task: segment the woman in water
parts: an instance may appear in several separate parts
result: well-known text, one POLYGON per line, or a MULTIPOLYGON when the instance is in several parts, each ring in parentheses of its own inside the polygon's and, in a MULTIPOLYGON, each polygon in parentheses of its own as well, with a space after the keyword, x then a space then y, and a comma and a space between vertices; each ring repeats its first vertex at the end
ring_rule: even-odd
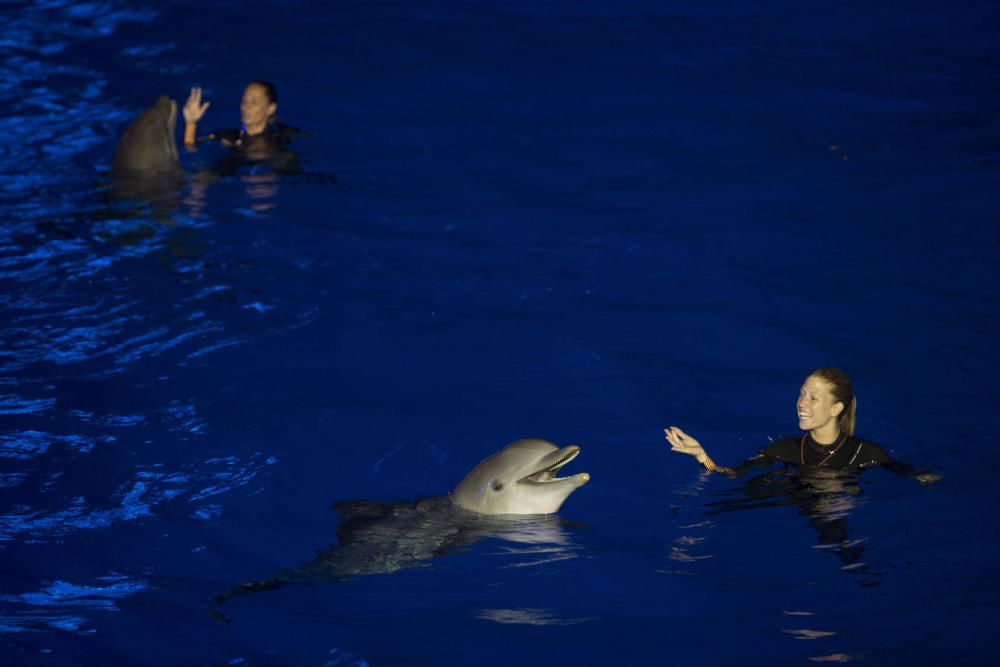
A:
POLYGON ((213 132, 201 138, 196 138, 197 124, 210 106, 210 102, 202 102, 202 88, 193 87, 183 109, 183 114, 185 121, 184 144, 189 147, 206 140, 217 140, 229 147, 240 147, 251 144, 253 139, 275 139, 286 133, 290 128, 277 123, 276 113, 278 96, 274 85, 266 81, 256 80, 249 83, 245 88, 240 106, 242 125, 241 129, 230 129, 213 132))
POLYGON ((262 165, 270 171, 282 173, 295 173, 299 171, 297 155, 287 149, 293 135, 298 134, 298 130, 277 121, 278 96, 274 85, 266 81, 256 80, 249 83, 245 88, 240 106, 242 125, 240 129, 235 128, 215 131, 203 137, 196 137, 197 125, 209 107, 211 102, 202 102, 202 89, 197 87, 193 88, 183 108, 185 122, 184 143, 190 150, 203 141, 214 140, 234 150, 215 165, 215 171, 222 175, 236 173, 241 167, 248 165, 255 171, 256 165, 262 165))
POLYGON ((916 471, 909 465, 895 461, 879 446, 854 436, 857 403, 850 378, 840 369, 820 368, 808 376, 801 387, 797 404, 799 428, 808 431, 804 436, 773 442, 736 469, 716 466, 698 441, 674 425, 664 430, 672 450, 691 455, 708 470, 737 475, 750 468, 779 461, 797 466, 834 470, 857 471, 874 466, 881 466, 895 472, 914 476, 922 482, 931 482, 941 478, 934 473, 916 471))

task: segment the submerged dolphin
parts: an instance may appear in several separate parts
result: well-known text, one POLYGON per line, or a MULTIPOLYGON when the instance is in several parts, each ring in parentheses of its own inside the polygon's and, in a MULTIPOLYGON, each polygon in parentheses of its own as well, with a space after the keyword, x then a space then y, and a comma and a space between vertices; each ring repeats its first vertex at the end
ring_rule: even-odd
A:
POLYGON ((282 571, 267 580, 248 582, 215 597, 209 607, 210 613, 223 622, 229 622, 218 610, 219 606, 233 598, 297 583, 330 581, 363 575, 391 573, 402 569, 423 566, 432 558, 456 552, 488 538, 495 538, 523 544, 546 544, 549 558, 561 552, 566 558, 571 547, 559 519, 548 515, 556 511, 573 491, 590 480, 587 472, 559 479, 555 474, 580 453, 580 447, 573 445, 561 449, 546 440, 527 439, 514 442, 473 468, 451 494, 410 502, 388 504, 365 500, 337 502, 333 509, 342 517, 337 532, 338 544, 318 554, 315 559, 299 567, 282 571))

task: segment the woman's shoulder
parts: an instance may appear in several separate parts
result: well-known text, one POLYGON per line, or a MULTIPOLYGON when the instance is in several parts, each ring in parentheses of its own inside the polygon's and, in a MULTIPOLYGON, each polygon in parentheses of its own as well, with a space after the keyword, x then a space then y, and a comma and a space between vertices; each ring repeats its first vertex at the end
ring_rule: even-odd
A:
POLYGON ((869 440, 856 436, 851 436, 848 443, 849 449, 852 453, 850 464, 853 465, 863 467, 885 463, 892 461, 891 456, 880 446, 869 440))
POLYGON ((303 131, 293 126, 278 122, 271 122, 265 130, 264 134, 267 138, 280 141, 284 143, 290 143, 293 137, 304 135, 303 131))
POLYGON ((303 131, 296 127, 279 122, 275 122, 270 125, 273 130, 284 135, 293 135, 304 134, 303 131))

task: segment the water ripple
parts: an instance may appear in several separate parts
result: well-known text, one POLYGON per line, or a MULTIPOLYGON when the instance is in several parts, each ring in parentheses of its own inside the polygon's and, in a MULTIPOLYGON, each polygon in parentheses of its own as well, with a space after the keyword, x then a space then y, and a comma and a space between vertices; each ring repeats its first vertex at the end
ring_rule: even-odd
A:
POLYGON ((52 407, 55 403, 55 399, 49 398, 41 399, 27 400, 15 395, 0 395, 0 414, 26 414, 42 412, 52 407))
POLYGON ((88 507, 85 497, 78 497, 65 509, 47 514, 24 506, 15 507, 13 513, 0 515, 0 542, 9 541, 19 537, 30 542, 44 542, 60 538, 78 530, 106 528, 120 522, 132 520, 150 514, 151 505, 163 497, 156 494, 146 497, 150 487, 145 482, 137 481, 122 485, 114 495, 120 499, 118 507, 95 509, 88 507))
POLYGON ((0 594, 0 600, 7 602, 10 609, 0 616, 0 633, 47 630, 53 629, 80 633, 88 619, 81 614, 94 611, 114 612, 119 610, 117 601, 147 589, 149 584, 141 580, 129 578, 123 575, 113 573, 96 580, 94 584, 84 585, 58 580, 47 584, 41 590, 17 594, 0 594))
POLYGON ((241 465, 241 460, 234 456, 207 460, 205 466, 220 466, 224 469, 207 475, 209 483, 190 497, 193 502, 231 491, 245 485, 251 481, 265 465, 271 465, 277 462, 275 458, 269 457, 260 463, 262 455, 256 452, 246 466, 241 465))
MULTIPOLYGON (((40 0, 20 8, 16 14, 5 16, 4 26, 0 30, 0 45, 46 56, 58 54, 71 44, 111 34, 119 24, 127 22, 150 22, 159 14, 151 8, 127 8, 124 2, 102 2, 80 3, 69 0, 40 0)), ((1 86, 0 91, 7 92, 1 86)))
POLYGON ((9 459, 26 460, 43 456, 52 446, 63 446, 71 450, 83 453, 88 453, 98 444, 114 442, 115 438, 111 436, 90 437, 79 435, 57 435, 36 431, 27 430, 13 433, 0 434, 0 459, 9 459))
MULTIPOLYGON (((217 503, 200 502, 244 487, 257 477, 264 467, 275 464, 277 460, 257 452, 244 459, 236 456, 214 457, 199 463, 186 464, 174 470, 163 464, 144 466, 136 471, 133 479, 119 485, 111 496, 112 507, 95 506, 82 496, 73 498, 66 507, 51 512, 24 505, 16 506, 0 516, 0 543, 18 539, 28 542, 46 542, 60 539, 76 531, 102 529, 151 515, 153 508, 171 501, 183 501, 197 505, 189 514, 195 519, 207 520, 219 517, 223 508, 217 503)), ((86 452, 98 442, 112 441, 112 437, 88 438, 80 436, 58 436, 26 430, 13 436, 0 436, 0 459, 29 459, 38 457, 57 444, 86 452)), ((0 476, 0 488, 16 486, 25 479, 22 473, 0 476)))

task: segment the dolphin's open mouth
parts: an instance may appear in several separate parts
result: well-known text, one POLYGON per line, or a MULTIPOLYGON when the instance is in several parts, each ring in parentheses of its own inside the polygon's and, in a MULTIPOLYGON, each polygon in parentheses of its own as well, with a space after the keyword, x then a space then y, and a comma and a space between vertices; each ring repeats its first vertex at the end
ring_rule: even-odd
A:
POLYGON ((541 461, 541 469, 519 480, 519 483, 549 483, 573 479, 585 474, 589 480, 587 473, 561 478, 556 476, 560 469, 575 458, 580 453, 580 446, 570 445, 554 452, 541 461))

